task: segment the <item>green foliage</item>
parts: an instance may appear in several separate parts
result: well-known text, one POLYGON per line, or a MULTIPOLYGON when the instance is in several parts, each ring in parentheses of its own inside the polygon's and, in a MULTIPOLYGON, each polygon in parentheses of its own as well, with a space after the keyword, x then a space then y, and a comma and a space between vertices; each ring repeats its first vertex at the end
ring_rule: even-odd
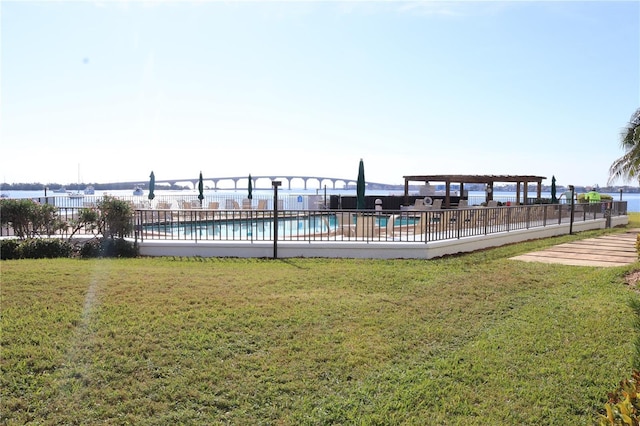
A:
POLYGON ((600 425, 603 426, 624 426, 622 425, 636 426, 640 424, 640 417, 639 413, 640 407, 640 400, 639 396, 640 388, 640 372, 634 371, 631 379, 625 379, 621 381, 618 389, 614 392, 609 394, 609 400, 605 405, 606 415, 600 415, 600 425))
POLYGON ((80 257, 85 258, 107 257, 126 258, 136 257, 138 254, 138 248, 136 244, 121 238, 116 239, 108 238, 109 239, 92 240, 83 244, 80 249, 80 257))
POLYGON ((11 226, 16 236, 21 239, 29 238, 41 235, 51 236, 66 225, 57 217, 57 210, 55 206, 48 204, 41 204, 29 199, 2 199, 0 202, 0 222, 2 226, 11 226))
POLYGON ((8 240, 2 243, 2 259, 18 259, 16 258, 33 259, 68 257, 72 256, 73 247, 69 242, 59 239, 31 238, 23 240, 8 240), (5 257, 5 245, 9 249, 7 255, 12 257, 5 257))
POLYGON ((635 333, 634 351, 633 364, 633 368, 640 371, 640 299, 636 297, 630 299, 629 304, 633 314, 633 325, 635 333))
POLYGON ((0 259, 4 260, 13 259, 20 259, 20 252, 19 248, 20 244, 20 241, 16 239, 0 239, 0 259))
POLYGON ((85 233, 93 233, 94 235, 99 231, 99 227, 100 213, 97 209, 93 208, 83 208, 79 210, 77 218, 71 219, 68 225, 71 230, 69 240, 71 240, 75 234, 79 232, 82 229, 84 229, 85 233))
POLYGON ((640 256, 640 234, 638 234, 636 240, 635 246, 636 250, 639 254, 640 256))
POLYGON ((133 230, 133 221, 134 211, 130 203, 110 196, 105 196, 97 205, 99 213, 98 220, 98 229, 104 238, 123 238, 131 234, 133 230))

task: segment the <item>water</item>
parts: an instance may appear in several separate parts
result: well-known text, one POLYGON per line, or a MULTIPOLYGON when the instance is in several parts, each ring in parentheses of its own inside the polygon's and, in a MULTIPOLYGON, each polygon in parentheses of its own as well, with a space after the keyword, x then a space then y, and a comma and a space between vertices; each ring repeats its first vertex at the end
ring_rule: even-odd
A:
MULTIPOLYGON (((190 239, 196 238, 207 239, 242 240, 267 240, 272 238, 273 226, 273 218, 245 218, 175 222, 169 225, 159 222, 147 224, 142 229, 149 235, 157 234, 175 239, 185 238, 190 239)), ((283 217, 278 220, 278 232, 280 236, 296 237, 308 235, 335 232, 340 225, 335 214, 328 214, 316 215, 312 214, 293 217, 283 217)), ((396 228, 415 224, 418 218, 406 217, 396 217, 393 224, 396 228)), ((389 218, 385 216, 375 216, 373 226, 386 228, 389 218)), ((357 224, 354 216, 352 225, 357 224)))
MULTIPOLYGON (((324 203, 324 194, 328 198, 333 195, 355 196, 355 190, 334 189, 296 189, 288 190, 279 189, 279 197, 283 202, 283 209, 314 209, 318 203, 324 203)), ((124 198, 138 204, 144 204, 149 202, 146 190, 144 196, 133 196, 133 190, 122 190, 96 191, 95 195, 88 195, 83 198, 73 199, 61 194, 55 194, 50 190, 47 195, 51 203, 63 207, 79 207, 98 200, 105 195, 110 195, 124 198)), ((209 202, 219 201, 221 210, 225 208, 225 199, 232 199, 241 202, 247 195, 246 190, 205 190, 203 206, 207 207, 209 202)), ((155 202, 165 199, 174 201, 184 199, 191 200, 197 197, 197 191, 189 190, 155 190, 155 202)), ((622 193, 622 201, 628 201, 628 212, 640 212, 640 193, 622 193)), ((2 191, 12 198, 39 198, 44 201, 44 191, 2 191)), ((257 200, 262 199, 269 200, 268 208, 272 210, 273 190, 253 190, 253 203, 257 205, 257 200)), ((478 204, 484 200, 485 193, 481 191, 469 191, 469 198, 470 204, 478 204)), ((515 199, 516 192, 509 192, 495 191, 493 198, 499 201, 515 199)), ((376 191, 368 194, 368 196, 382 195, 402 195, 404 191, 376 191)), ((620 201, 620 192, 615 193, 606 193, 612 196, 614 201, 620 201)), ((541 197, 550 198, 550 192, 542 192, 541 197)), ((529 197, 535 196, 535 192, 529 192, 529 197)))

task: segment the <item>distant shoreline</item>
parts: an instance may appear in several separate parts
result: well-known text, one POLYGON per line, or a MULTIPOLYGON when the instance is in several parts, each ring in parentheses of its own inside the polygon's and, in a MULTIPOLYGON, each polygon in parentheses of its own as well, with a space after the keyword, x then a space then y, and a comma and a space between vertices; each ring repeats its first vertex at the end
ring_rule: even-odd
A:
MULTIPOLYGON (((82 191, 88 186, 94 187, 95 191, 103 191, 126 190, 133 189, 130 184, 108 184, 90 183, 70 184, 66 185, 54 183, 45 185, 40 183, 2 183, 0 186, 0 191, 42 191, 46 190, 52 192, 60 188, 64 188, 68 191, 82 191)), ((640 193, 640 187, 626 186, 608 186, 597 188, 600 193, 618 193, 622 190, 623 193, 640 193)), ((182 185, 156 185, 155 190, 188 191, 192 191, 194 188, 182 185)), ((384 185, 384 188, 375 185, 369 188, 370 191, 380 190, 393 191, 404 191, 404 185, 393 185, 384 185)), ((492 189, 497 192, 516 192, 518 188, 514 185, 497 185, 492 189)), ((480 184, 465 184, 464 189, 470 191, 484 191, 484 185, 480 184)), ((592 188, 590 185, 582 186, 575 185, 575 189, 576 193, 587 192, 592 188)), ((339 190, 355 190, 355 186, 349 185, 343 188, 326 188, 334 191, 339 190)), ((243 188, 215 188, 215 190, 224 191, 235 191, 243 188)), ((551 192, 550 185, 542 185, 542 192, 551 192)), ((421 185, 410 185, 410 191, 418 191, 421 185)), ((564 186, 558 186, 557 190, 558 194, 569 189, 564 186)), ((434 190, 444 190, 444 185, 433 185, 434 190)), ((308 188, 308 190, 317 190, 321 191, 325 188, 308 188)), ((254 190, 270 190, 271 188, 254 188, 254 190)), ((304 190, 304 188, 291 188, 291 191, 300 190, 304 190)), ((452 190, 458 190, 457 185, 452 185, 452 190)), ((147 185, 141 185, 142 189, 147 189, 147 185)), ((537 189, 529 189, 530 194, 537 189)), ((210 190, 214 188, 205 188, 210 190)))

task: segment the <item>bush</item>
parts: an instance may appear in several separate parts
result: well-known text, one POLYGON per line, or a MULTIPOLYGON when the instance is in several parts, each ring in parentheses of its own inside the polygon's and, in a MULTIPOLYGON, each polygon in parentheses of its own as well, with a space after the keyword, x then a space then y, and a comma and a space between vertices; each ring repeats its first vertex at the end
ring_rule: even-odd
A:
POLYGON ((95 239, 86 242, 80 247, 79 254, 80 258, 93 258, 100 257, 101 253, 101 244, 100 240, 95 239))
POLYGON ((22 258, 39 259, 44 258, 48 258, 71 257, 73 251, 73 247, 69 242, 58 239, 47 239, 35 238, 22 241, 19 246, 19 251, 22 258))
POLYGON ((124 257, 129 258, 138 256, 138 249, 137 245, 126 240, 122 238, 117 239, 108 239, 103 241, 102 248, 102 255, 105 257, 124 257))
POLYGON ((639 412, 640 408, 640 400, 639 396, 640 388, 640 372, 634 371, 631 379, 624 379, 620 384, 619 388, 614 392, 609 394, 609 400, 605 405, 606 415, 600 415, 600 426, 613 425, 638 425, 640 420, 639 412))
POLYGON ((0 224, 3 226, 11 226, 16 236, 20 239, 30 238, 39 235, 51 235, 63 227, 64 225, 57 215, 57 210, 55 206, 48 204, 41 204, 29 199, 4 199, 0 201, 0 224))
POLYGON ((124 239, 109 239, 92 240, 85 243, 80 250, 80 257, 84 258, 107 257, 116 257, 125 258, 136 257, 138 254, 138 249, 137 245, 124 239))
POLYGON ((98 203, 97 207, 100 212, 98 229, 105 239, 110 238, 118 238, 122 239, 132 233, 133 229, 133 221, 134 211, 130 203, 110 196, 106 196, 98 203))
POLYGON ((20 250, 20 241, 15 239, 5 239, 0 241, 0 259, 4 260, 13 259, 18 259, 21 257, 20 250))

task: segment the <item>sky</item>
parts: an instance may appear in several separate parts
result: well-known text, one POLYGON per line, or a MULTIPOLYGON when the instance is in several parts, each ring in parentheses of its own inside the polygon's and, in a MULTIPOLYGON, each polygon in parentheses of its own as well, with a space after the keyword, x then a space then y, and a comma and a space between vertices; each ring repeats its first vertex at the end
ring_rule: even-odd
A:
POLYGON ((559 185, 606 185, 611 163, 623 154, 619 134, 640 104, 640 1, 514 1, 498 2, 456 1, 370 2, 310 1, 257 2, 211 1, 4 1, 0 3, 0 178, 7 183, 29 182, 52 183, 146 181, 152 169, 157 179, 196 179, 201 170, 205 177, 305 175, 356 179, 359 160, 363 158, 368 182, 401 184, 405 175, 442 174, 512 174, 546 176, 548 185, 554 175, 559 185))

